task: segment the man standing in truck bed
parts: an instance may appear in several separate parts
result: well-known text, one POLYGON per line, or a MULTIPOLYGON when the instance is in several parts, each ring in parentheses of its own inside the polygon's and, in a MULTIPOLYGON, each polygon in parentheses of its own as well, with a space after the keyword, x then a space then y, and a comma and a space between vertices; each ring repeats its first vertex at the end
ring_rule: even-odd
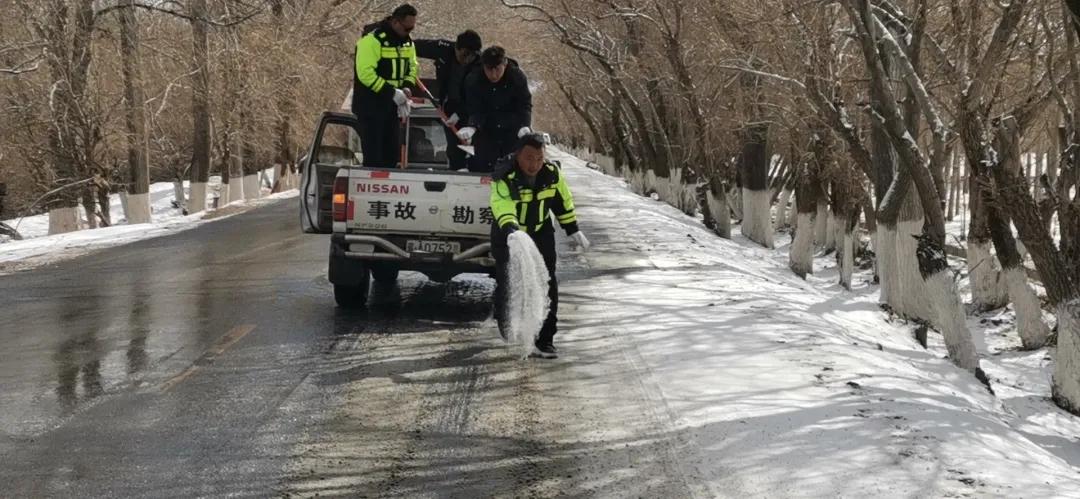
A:
POLYGON ((352 110, 362 123, 361 145, 364 167, 391 167, 397 162, 400 143, 398 120, 409 115, 409 99, 403 90, 408 86, 415 86, 418 78, 418 64, 415 47, 410 35, 416 24, 418 12, 412 5, 404 4, 395 9, 391 16, 380 22, 364 27, 364 34, 356 44, 352 110))
MULTIPOLYGON (((458 34, 456 41, 444 40, 415 40, 418 57, 435 61, 437 87, 436 104, 442 107, 448 118, 448 124, 468 123, 464 101, 465 97, 464 90, 465 77, 479 64, 482 41, 480 35, 471 29, 458 34)), ((446 152, 450 169, 459 170, 466 168, 466 153, 457 147, 458 138, 449 127, 444 127, 447 146, 446 152)))
POLYGON ((481 68, 472 71, 466 80, 465 88, 468 113, 468 126, 459 130, 459 136, 466 141, 472 140, 475 148, 475 155, 470 161, 469 171, 492 172, 495 162, 513 152, 518 138, 530 132, 532 112, 532 99, 525 74, 513 60, 508 59, 503 48, 493 45, 481 53, 481 68))

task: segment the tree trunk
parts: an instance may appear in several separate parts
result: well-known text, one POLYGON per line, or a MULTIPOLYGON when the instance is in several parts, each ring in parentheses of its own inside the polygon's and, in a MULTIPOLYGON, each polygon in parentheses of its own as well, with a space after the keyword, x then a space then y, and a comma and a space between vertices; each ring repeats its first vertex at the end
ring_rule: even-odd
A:
POLYGON ((720 237, 727 239, 731 239, 731 212, 729 208, 726 190, 722 180, 715 176, 710 176, 707 190, 706 191, 706 206, 715 225, 713 229, 720 237))
POLYGON ((138 30, 135 6, 135 0, 123 0, 125 7, 119 10, 121 55, 124 86, 125 123, 127 130, 128 179, 125 215, 129 224, 151 223, 151 211, 149 195, 150 176, 147 161, 147 139, 143 109, 144 98, 142 88, 138 30))
POLYGON ((922 234, 918 242, 918 267, 925 281, 925 288, 933 308, 934 324, 943 335, 951 361, 958 366, 973 373, 979 373, 979 358, 971 335, 966 326, 966 317, 945 255, 931 237, 922 234))
MULTIPOLYGON (((294 89, 296 80, 289 75, 284 56, 277 59, 278 65, 277 74, 284 76, 275 99, 277 115, 276 120, 275 163, 281 167, 275 170, 275 176, 271 192, 280 192, 288 187, 288 173, 295 162, 292 143, 291 119, 295 114, 294 89)), ((287 43, 288 39, 287 26, 288 20, 285 15, 283 0, 272 0, 271 5, 271 11, 273 15, 275 39, 281 44, 287 43)))
POLYGON ((896 239, 896 248, 897 268, 901 293, 901 314, 909 318, 933 322, 935 317, 927 296, 927 290, 924 284, 924 276, 920 274, 919 264, 917 256, 918 244, 917 238, 922 234, 924 221, 921 205, 917 198, 919 194, 912 189, 904 201, 897 226, 896 239))
POLYGON ((767 124, 753 124, 744 130, 743 147, 739 162, 743 187, 743 211, 742 234, 751 240, 767 248, 773 248, 773 238, 771 214, 771 193, 769 189, 769 177, 770 153, 768 141, 769 128, 767 124))
POLYGON ((1007 288, 998 264, 991 252, 992 241, 988 219, 988 212, 985 207, 986 203, 985 188, 976 175, 968 175, 971 195, 969 199, 970 217, 967 244, 967 260, 973 307, 980 311, 994 310, 1006 306, 1008 302, 1007 288))
POLYGON ((777 207, 777 211, 775 221, 774 231, 778 231, 788 225, 788 205, 791 200, 792 191, 786 188, 781 191, 777 207))
MULTIPOLYGON (((807 275, 813 274, 814 240, 814 218, 817 211, 818 201, 821 196, 819 181, 815 173, 820 164, 807 164, 802 166, 796 185, 796 200, 793 212, 797 214, 797 219, 794 229, 794 236, 789 255, 789 266, 795 274, 805 279, 807 275)), ((819 141, 816 141, 814 162, 820 162, 824 153, 819 141)))
POLYGON ((189 213, 194 214, 205 210, 207 185, 209 178, 211 151, 211 124, 210 109, 208 29, 206 20, 207 14, 207 0, 190 0, 189 5, 191 20, 193 49, 192 68, 193 73, 192 98, 193 133, 192 144, 192 156, 190 174, 190 201, 188 205, 189 213))
POLYGON ((1059 304, 1056 308, 1056 314, 1058 318, 1058 340, 1054 363, 1052 394, 1054 402, 1061 407, 1075 414, 1080 416, 1080 300, 1075 299, 1068 302, 1059 304))

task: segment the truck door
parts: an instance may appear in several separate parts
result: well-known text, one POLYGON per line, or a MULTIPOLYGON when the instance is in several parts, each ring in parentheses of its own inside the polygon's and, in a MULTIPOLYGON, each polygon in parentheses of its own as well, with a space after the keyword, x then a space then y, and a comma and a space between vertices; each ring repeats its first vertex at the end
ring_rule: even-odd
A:
POLYGON ((362 159, 359 143, 360 123, 352 114, 326 112, 321 117, 311 146, 305 158, 301 162, 300 214, 302 230, 306 233, 328 234, 332 232, 332 209, 333 183, 340 168, 349 168, 359 164, 362 159))

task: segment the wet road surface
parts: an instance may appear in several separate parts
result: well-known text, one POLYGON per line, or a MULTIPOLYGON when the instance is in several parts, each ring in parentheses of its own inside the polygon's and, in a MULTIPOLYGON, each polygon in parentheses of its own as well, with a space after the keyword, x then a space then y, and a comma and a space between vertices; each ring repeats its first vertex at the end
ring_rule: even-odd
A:
MULTIPOLYGON (((349 312, 336 309, 325 274, 328 238, 299 233, 294 198, 177 234, 102 251, 38 270, 0 277, 0 497, 153 497, 307 495, 443 497, 593 495, 687 496, 696 489, 671 457, 681 443, 654 411, 656 393, 640 381, 633 355, 603 338, 574 345, 575 354, 551 364, 513 358, 489 324, 491 280, 471 276, 441 285, 414 274, 404 274, 400 286, 375 288, 367 311, 349 312)), ((574 324, 573 279, 564 288, 564 321, 574 324)))

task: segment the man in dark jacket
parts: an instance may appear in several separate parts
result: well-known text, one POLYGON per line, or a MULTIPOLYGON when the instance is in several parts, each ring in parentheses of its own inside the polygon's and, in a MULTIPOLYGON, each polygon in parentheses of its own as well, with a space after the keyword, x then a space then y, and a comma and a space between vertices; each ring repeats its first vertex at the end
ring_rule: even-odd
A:
MULTIPOLYGON (((478 65, 482 43, 480 36, 474 30, 467 30, 459 34, 455 42, 447 40, 416 40, 417 57, 434 60, 436 69, 437 92, 436 99, 447 115, 449 124, 467 123, 467 115, 464 103, 464 85, 466 76, 478 65)), ((449 127, 444 127, 446 134, 448 161, 451 169, 458 170, 466 168, 466 157, 464 152, 457 147, 458 139, 449 127)))
POLYGON ((399 121, 409 114, 409 100, 403 89, 409 86, 415 86, 418 76, 418 65, 415 47, 410 35, 416 24, 417 10, 409 4, 404 4, 395 9, 390 17, 380 22, 365 27, 363 35, 356 45, 352 102, 352 111, 362 122, 361 146, 364 158, 363 163, 365 167, 391 167, 396 163, 400 149, 399 121))
POLYGON ((578 227, 572 194, 558 165, 545 161, 543 137, 531 133, 523 136, 517 143, 517 152, 497 163, 491 189, 490 203, 494 220, 491 237, 492 254, 496 262, 495 318, 504 337, 506 332, 507 269, 510 255, 507 240, 510 234, 519 230, 529 235, 542 255, 549 274, 549 288, 550 310, 536 341, 533 356, 543 358, 557 358, 557 353, 552 341, 557 329, 558 291, 554 229, 551 218, 555 219, 576 245, 587 251, 590 244, 578 227))
POLYGON ((532 99, 526 76, 513 61, 508 59, 503 48, 492 46, 484 50, 481 56, 481 67, 471 72, 465 82, 466 104, 468 111, 468 126, 458 131, 461 139, 472 142, 475 148, 475 154, 470 163, 470 171, 491 172, 496 161, 512 152, 519 137, 531 132, 532 99))

